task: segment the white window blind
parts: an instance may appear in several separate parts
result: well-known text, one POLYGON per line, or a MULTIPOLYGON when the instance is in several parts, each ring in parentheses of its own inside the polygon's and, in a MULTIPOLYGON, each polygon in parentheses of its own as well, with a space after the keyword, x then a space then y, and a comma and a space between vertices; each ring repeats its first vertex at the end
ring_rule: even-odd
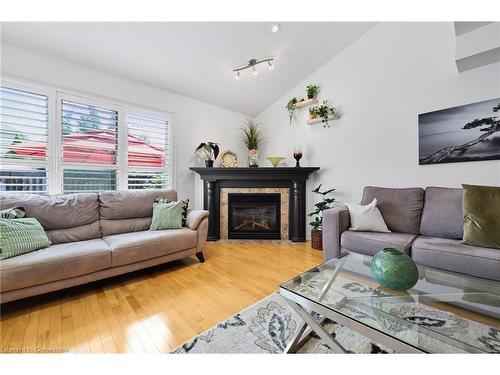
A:
POLYGON ((170 178, 171 158, 169 132, 169 125, 167 120, 153 117, 136 114, 127 114, 128 142, 128 189, 156 189, 170 187, 170 178))
POLYGON ((0 191, 13 192, 23 192, 44 193, 48 192, 48 135, 49 123, 48 98, 44 95, 2 86, 0 90, 0 191))
POLYGON ((62 161, 63 181, 62 191, 66 193, 85 192, 93 192, 117 189, 118 129, 118 111, 84 103, 62 99, 61 104, 62 161))

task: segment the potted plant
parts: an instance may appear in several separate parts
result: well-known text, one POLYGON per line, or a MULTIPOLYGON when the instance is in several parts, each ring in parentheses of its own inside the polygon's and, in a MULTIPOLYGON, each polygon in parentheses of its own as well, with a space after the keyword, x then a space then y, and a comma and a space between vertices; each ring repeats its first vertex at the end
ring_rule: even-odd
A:
POLYGON ((319 91, 319 86, 315 85, 309 85, 306 87, 307 95, 308 99, 312 99, 316 97, 316 96, 319 91))
POLYGON ((249 167, 259 167, 258 154, 258 150, 263 140, 263 137, 258 125, 253 118, 249 117, 245 120, 245 125, 242 129, 242 140, 248 150, 248 163, 249 167))
POLYGON ((310 107, 309 110, 309 118, 310 120, 314 119, 318 117, 317 111, 317 107, 310 107))
POLYGON ((296 97, 292 97, 294 98, 290 99, 286 106, 287 111, 289 116, 290 126, 291 124, 293 119, 296 119, 296 109, 297 99, 296 97))
POLYGON ((317 115, 318 118, 319 116, 322 120, 323 126, 325 127, 327 126, 330 119, 330 115, 336 115, 336 109, 333 107, 329 105, 327 100, 324 100, 320 106, 314 108, 317 115))
POLYGON ((309 223, 312 227, 311 234, 311 246, 315 249, 322 250, 323 248, 322 237, 323 211, 329 209, 332 203, 336 200, 327 196, 336 189, 329 189, 321 192, 322 183, 317 188, 311 191, 321 197, 321 201, 314 205, 315 208, 313 212, 309 213, 308 216, 315 218, 309 223))
POLYGON ((213 167, 214 159, 215 161, 219 153, 219 147, 217 143, 211 142, 205 142, 207 143, 202 143, 196 148, 195 153, 197 153, 200 157, 205 158, 205 163, 206 167, 213 167), (201 151, 203 152, 201 155, 201 151))

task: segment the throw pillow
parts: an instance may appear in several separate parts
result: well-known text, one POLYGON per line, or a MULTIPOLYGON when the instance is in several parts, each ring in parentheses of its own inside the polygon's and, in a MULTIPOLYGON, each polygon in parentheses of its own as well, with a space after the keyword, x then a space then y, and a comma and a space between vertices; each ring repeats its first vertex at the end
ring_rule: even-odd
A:
POLYGON ((182 228, 182 221, 183 203, 180 201, 174 201, 176 202, 160 203, 153 203, 153 212, 152 221, 149 230, 159 230, 174 229, 178 229, 182 228))
POLYGON ((462 185, 464 189, 463 200, 464 230, 464 234, 463 239, 466 244, 500 249, 500 187, 468 185, 462 185))
POLYGON ((349 211, 351 226, 350 230, 359 231, 389 232, 390 232, 377 206, 377 200, 375 197, 372 202, 367 205, 360 205, 356 204, 346 203, 349 211))
POLYGON ((21 218, 13 220, 0 218, 0 259, 6 259, 43 248, 48 247, 50 242, 41 224, 34 218, 21 218))
POLYGON ((0 218, 5 219, 13 219, 22 218, 26 215, 25 214, 24 208, 20 207, 12 207, 14 208, 5 209, 0 211, 0 218))
MULTIPOLYGON (((188 207, 189 203, 189 199, 187 197, 186 199, 179 201, 183 203, 182 222, 182 226, 184 227, 186 226, 187 218, 188 207)), ((163 197, 157 197, 155 200, 156 203, 167 203, 172 202, 170 199, 163 197)))

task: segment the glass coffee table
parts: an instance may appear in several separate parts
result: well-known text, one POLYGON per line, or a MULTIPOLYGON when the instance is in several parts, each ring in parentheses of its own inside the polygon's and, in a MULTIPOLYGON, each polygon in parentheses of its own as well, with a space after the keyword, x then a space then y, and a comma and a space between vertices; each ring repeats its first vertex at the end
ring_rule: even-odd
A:
POLYGON ((314 331, 334 352, 343 353, 347 351, 324 327, 322 322, 327 318, 399 353, 500 353, 500 283, 442 271, 428 267, 418 266, 419 280, 413 288, 404 292, 383 288, 373 277, 370 270, 371 257, 353 253, 345 253, 281 285, 279 293, 305 322, 296 331, 285 352, 296 352, 314 331))

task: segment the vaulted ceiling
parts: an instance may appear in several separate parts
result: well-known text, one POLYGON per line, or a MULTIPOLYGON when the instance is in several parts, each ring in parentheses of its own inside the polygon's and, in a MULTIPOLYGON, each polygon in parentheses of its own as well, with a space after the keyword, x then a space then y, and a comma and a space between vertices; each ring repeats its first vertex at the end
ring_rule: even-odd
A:
POLYGON ((57 23, 53 22, 37 23, 15 22, 2 24, 2 41, 55 57, 107 72, 247 114, 255 115, 321 66, 370 29, 375 23, 361 22, 299 22, 283 23, 277 34, 271 31, 272 23, 265 22, 215 23, 164 22, 156 23, 129 22, 111 23, 57 23), (234 79, 232 69, 245 63, 252 58, 259 58, 275 56, 275 69, 270 71, 263 65, 258 67, 259 75, 253 76, 249 70, 242 72, 240 81, 234 79))

